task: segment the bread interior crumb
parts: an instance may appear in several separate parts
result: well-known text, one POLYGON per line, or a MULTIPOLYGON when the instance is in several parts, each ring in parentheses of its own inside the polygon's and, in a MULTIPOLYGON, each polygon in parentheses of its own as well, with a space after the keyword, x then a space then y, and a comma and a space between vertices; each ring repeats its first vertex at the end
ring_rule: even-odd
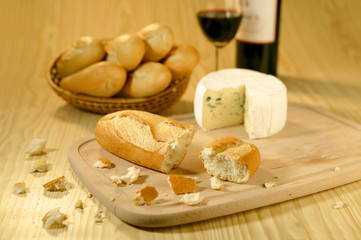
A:
POLYGON ((227 148, 221 149, 217 151, 213 151, 212 148, 207 148, 203 149, 201 153, 204 165, 206 169, 210 172, 216 177, 221 179, 230 181, 235 182, 246 182, 249 178, 250 173, 247 166, 237 160, 241 155, 244 155, 251 151, 250 146, 246 143, 241 143, 227 148))
POLYGON ((168 172, 179 165, 185 156, 188 145, 192 142, 194 132, 192 130, 183 128, 168 122, 160 122, 154 127, 156 132, 163 133, 158 135, 168 136, 164 139, 158 139, 154 136, 151 127, 145 123, 140 122, 133 118, 128 116, 117 117, 117 116, 112 119, 114 122, 116 132, 125 140, 147 151, 154 152, 165 152, 166 154, 165 158, 162 162, 160 169, 165 172, 168 172))

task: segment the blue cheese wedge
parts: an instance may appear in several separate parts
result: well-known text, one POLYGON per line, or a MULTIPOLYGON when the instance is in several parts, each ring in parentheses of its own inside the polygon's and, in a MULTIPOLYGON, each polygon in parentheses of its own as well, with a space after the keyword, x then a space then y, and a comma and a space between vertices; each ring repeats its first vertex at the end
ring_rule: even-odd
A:
POLYGON ((239 124, 243 123, 244 113, 244 85, 240 85, 234 88, 231 87, 222 89, 217 91, 213 90, 206 90, 203 97, 203 101, 205 104, 203 108, 203 127, 207 129, 213 129, 225 127, 239 124))
POLYGON ((201 79, 197 86, 194 102, 195 117, 197 122, 203 130, 209 130, 233 126, 243 124, 245 125, 245 129, 250 139, 261 138, 267 137, 275 134, 282 130, 286 122, 287 114, 287 90, 284 84, 277 78, 273 76, 250 70, 242 69, 226 69, 220 71, 214 72, 207 75, 201 79))

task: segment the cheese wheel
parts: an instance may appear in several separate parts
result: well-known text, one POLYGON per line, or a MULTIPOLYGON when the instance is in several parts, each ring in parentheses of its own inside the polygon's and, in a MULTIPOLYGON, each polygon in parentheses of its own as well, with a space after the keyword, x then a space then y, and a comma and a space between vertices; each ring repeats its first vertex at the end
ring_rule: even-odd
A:
POLYGON ((234 69, 226 69, 211 73, 202 78, 198 84, 196 90, 194 102, 194 107, 195 117, 197 122, 203 130, 208 130, 238 125, 244 123, 246 131, 250 139, 263 138, 271 136, 282 130, 285 125, 287 118, 287 88, 277 77, 250 70, 232 68, 234 69))

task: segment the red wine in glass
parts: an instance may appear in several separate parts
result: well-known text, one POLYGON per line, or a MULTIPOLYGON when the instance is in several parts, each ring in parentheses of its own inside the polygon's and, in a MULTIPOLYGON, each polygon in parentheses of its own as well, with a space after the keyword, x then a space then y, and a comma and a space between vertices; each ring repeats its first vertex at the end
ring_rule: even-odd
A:
POLYGON ((224 47, 230 41, 234 38, 240 24, 241 18, 241 13, 234 10, 220 9, 214 9, 212 10, 200 10, 197 14, 198 21, 206 37, 215 45, 216 49, 216 70, 218 70, 218 48, 224 47))
POLYGON ((212 41, 215 45, 219 45, 221 47, 225 46, 227 43, 233 39, 238 29, 241 19, 241 15, 233 10, 215 9, 217 10, 206 10, 198 12, 197 15, 198 20, 204 33, 210 41, 212 41))

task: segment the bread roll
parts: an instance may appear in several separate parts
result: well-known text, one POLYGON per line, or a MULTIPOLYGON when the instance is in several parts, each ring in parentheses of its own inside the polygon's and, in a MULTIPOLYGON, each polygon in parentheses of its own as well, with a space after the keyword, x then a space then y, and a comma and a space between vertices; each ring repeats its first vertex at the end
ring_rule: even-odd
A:
POLYGON ((116 61, 128 71, 135 69, 139 65, 143 58, 145 51, 145 43, 140 37, 136 35, 125 34, 118 37, 108 42, 104 47, 107 53, 107 61, 116 61))
POLYGON ((142 29, 138 34, 145 42, 146 46, 144 58, 144 61, 158 61, 165 57, 168 53, 172 47, 174 42, 174 36, 172 30, 167 26, 158 23, 154 23, 147 26, 142 29))
POLYGON ((84 93, 92 96, 103 97, 110 97, 114 95, 120 91, 123 87, 126 80, 127 73, 125 69, 118 64, 114 62, 103 61, 93 64, 86 68, 64 78, 60 82, 60 87, 75 93, 84 93))
POLYGON ((142 166, 166 173, 180 165, 186 155, 187 149, 191 142, 197 128, 195 126, 176 121, 168 118, 146 112, 134 110, 125 110, 109 114, 100 119, 95 128, 95 139, 104 149, 122 158, 142 166))
POLYGON ((128 97, 146 97, 154 95, 162 91, 168 87, 170 83, 172 78, 170 70, 162 64, 157 62, 147 62, 142 64, 133 72, 128 74, 128 78, 126 83, 121 93, 121 95, 128 97))
POLYGON ((92 64, 100 61, 104 58, 105 54, 104 48, 102 44, 98 39, 88 36, 84 36, 75 42, 71 48, 67 50, 64 54, 61 55, 56 64, 59 79, 62 78, 80 70, 92 64))
POLYGON ((173 47, 170 52, 163 61, 163 64, 170 69, 173 79, 175 79, 183 77, 191 72, 196 65, 198 64, 199 60, 199 55, 196 49, 191 46, 187 44, 181 44, 181 45, 173 47))
POLYGON ((261 156, 258 148, 254 145, 243 141, 235 137, 226 136, 216 140, 204 146, 201 150, 200 157, 208 173, 220 179, 238 183, 243 183, 248 181, 258 169, 261 161, 261 156))

